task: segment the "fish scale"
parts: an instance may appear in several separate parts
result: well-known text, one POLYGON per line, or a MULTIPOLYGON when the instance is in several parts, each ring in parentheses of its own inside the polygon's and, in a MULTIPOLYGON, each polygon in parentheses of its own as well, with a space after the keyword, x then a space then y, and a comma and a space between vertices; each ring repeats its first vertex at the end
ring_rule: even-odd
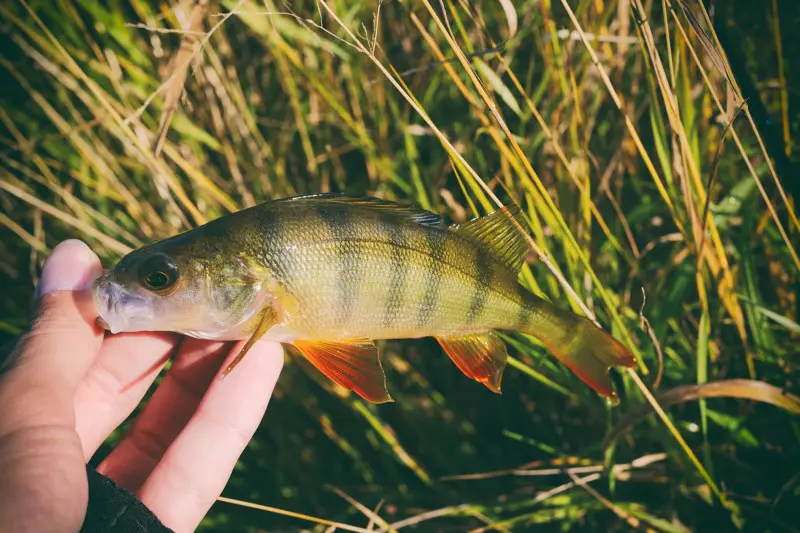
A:
POLYGON ((103 323, 113 331, 163 330, 222 340, 249 339, 223 375, 231 371, 259 338, 293 344, 313 365, 338 384, 377 404, 391 399, 374 339, 434 337, 463 373, 499 393, 507 356, 505 345, 494 331, 520 331, 535 337, 591 387, 609 397, 615 396, 608 374, 609 367, 635 364, 631 353, 615 339, 588 321, 532 294, 519 283, 518 274, 528 250, 518 208, 511 206, 460 225, 447 226, 433 213, 372 198, 351 198, 339 195, 317 195, 272 201, 228 215, 198 228, 133 251, 95 283, 95 300, 103 323), (165 286, 146 286, 148 279, 169 281, 165 286), (121 295, 134 304, 120 308, 121 295))
POLYGON ((283 329, 304 340, 349 338, 353 337, 379 339, 479 333, 510 325, 518 314, 523 298, 515 274, 507 270, 482 247, 446 228, 420 226, 396 216, 367 213, 354 216, 345 209, 318 211, 328 230, 316 238, 307 230, 308 222, 304 206, 296 205, 296 216, 284 216, 281 225, 284 242, 280 261, 287 265, 284 282, 286 292, 303 311, 289 318, 283 329), (387 224, 399 231, 395 233, 386 231, 387 224), (375 319, 391 315, 392 321, 375 319), (394 295, 389 295, 394 280, 394 295), (478 268, 469 268, 477 261, 478 268), (399 284, 401 270, 403 283, 399 284))

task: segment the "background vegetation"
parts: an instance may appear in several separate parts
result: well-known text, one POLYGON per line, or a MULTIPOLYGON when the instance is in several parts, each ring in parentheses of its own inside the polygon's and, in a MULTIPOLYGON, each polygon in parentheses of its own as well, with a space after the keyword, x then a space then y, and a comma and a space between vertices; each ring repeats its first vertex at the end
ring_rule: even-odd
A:
POLYGON ((638 372, 617 375, 622 404, 608 406, 535 342, 522 335, 508 336, 512 360, 500 397, 462 376, 431 339, 383 343, 384 361, 395 403, 375 407, 342 392, 291 356, 264 423, 225 490, 224 497, 274 507, 267 512, 220 501, 209 515, 203 530, 237 531, 325 529, 327 525, 280 514, 282 509, 340 523, 343 529, 450 531, 516 530, 799 531, 800 424, 798 420, 797 215, 800 72, 791 58, 800 57, 800 3, 784 0, 701 3, 697 0, 343 1, 195 0, 152 2, 137 0, 28 0, 0 5, 0 329, 7 340, 26 327, 30 297, 42 260, 65 237, 85 238, 109 265, 130 249, 263 200, 300 193, 343 191, 418 204, 457 222, 513 201, 524 208, 534 245, 522 278, 535 291, 579 313, 589 313, 639 354, 638 372))

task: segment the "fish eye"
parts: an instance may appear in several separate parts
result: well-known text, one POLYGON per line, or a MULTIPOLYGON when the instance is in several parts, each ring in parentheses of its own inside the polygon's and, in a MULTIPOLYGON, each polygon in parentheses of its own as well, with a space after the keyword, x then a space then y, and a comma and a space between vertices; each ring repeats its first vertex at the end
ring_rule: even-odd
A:
POLYGON ((155 254, 143 262, 139 268, 139 275, 141 280, 145 287, 154 292, 161 292, 167 290, 174 285, 178 278, 178 272, 177 268, 171 259, 167 256, 163 254, 155 254))

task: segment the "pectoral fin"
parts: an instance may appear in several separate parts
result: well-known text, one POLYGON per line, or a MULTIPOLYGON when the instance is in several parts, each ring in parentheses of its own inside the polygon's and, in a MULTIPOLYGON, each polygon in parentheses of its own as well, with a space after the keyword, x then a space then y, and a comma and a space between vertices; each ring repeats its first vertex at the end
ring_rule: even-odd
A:
POLYGON ((393 401, 387 390, 385 375, 381 365, 377 348, 371 340, 365 339, 356 339, 336 342, 318 341, 295 341, 294 345, 313 365, 330 379, 345 388, 353 391, 366 400, 373 403, 383 403, 393 401))
POLYGON ((220 375, 220 380, 228 375, 240 362, 256 342, 270 329, 278 322, 277 318, 277 314, 275 310, 272 306, 268 306, 263 312, 256 328, 235 359, 228 365, 220 375))
POLYGON ((507 353, 505 345, 494 333, 452 338, 435 337, 450 358, 465 375, 481 383, 494 392, 500 393, 502 376, 507 360, 507 353))

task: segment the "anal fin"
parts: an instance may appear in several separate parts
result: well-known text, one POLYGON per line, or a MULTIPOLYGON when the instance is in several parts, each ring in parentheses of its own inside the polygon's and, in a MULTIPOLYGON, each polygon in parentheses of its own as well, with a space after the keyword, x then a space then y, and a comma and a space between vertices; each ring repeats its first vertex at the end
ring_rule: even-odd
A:
POLYGON ((483 384, 493 392, 500 393, 501 387, 502 375, 506 365, 507 357, 506 347, 502 340, 493 333, 467 336, 461 337, 435 337, 450 358, 465 375, 483 384))
POLYGON ((381 365, 377 348, 371 340, 365 339, 350 339, 336 342, 324 341, 295 341, 294 346, 319 370, 330 379, 341 386, 356 393, 367 401, 374 403, 384 403, 393 401, 387 389, 385 375, 381 365))

